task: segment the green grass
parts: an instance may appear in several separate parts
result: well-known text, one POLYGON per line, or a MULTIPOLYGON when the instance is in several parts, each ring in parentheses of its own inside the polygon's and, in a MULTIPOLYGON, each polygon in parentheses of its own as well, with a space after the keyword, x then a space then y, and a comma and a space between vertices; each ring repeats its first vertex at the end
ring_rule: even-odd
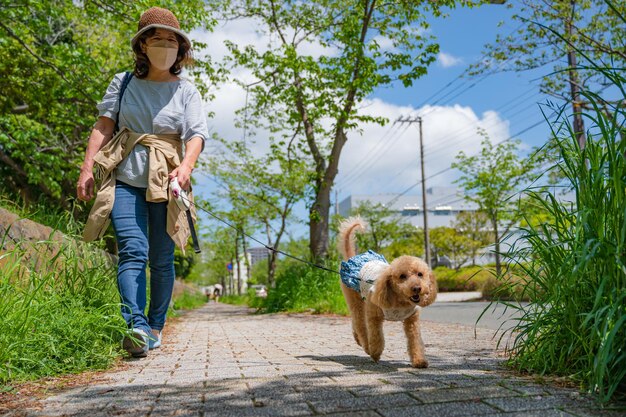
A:
MULTIPOLYGON (((576 196, 575 205, 562 204, 551 192, 528 191, 530 198, 549 213, 550 222, 524 227, 523 245, 515 246, 506 256, 510 262, 516 263, 525 282, 524 291, 531 303, 526 307, 520 307, 523 316, 514 329, 515 338, 510 354, 510 365, 525 371, 568 376, 584 386, 602 402, 610 401, 619 391, 626 392, 626 170, 625 109, 607 104, 608 114, 599 97, 585 92, 584 98, 594 110, 586 112, 587 141, 584 151, 580 149, 569 122, 563 117, 560 124, 551 125, 561 161, 554 168, 572 188, 576 196)), ((624 72, 599 69, 622 97, 626 97, 624 72)))
POLYGON ((198 291, 189 291, 185 290, 178 296, 173 298, 173 307, 174 311, 179 310, 191 310, 203 306, 207 301, 207 297, 202 293, 198 291))
POLYGON ((219 298, 219 302, 220 302, 233 305, 244 305, 251 306, 252 302, 252 300, 250 296, 246 294, 244 295, 226 295, 219 298))
POLYGON ((119 355, 119 342, 126 327, 120 315, 114 270, 106 258, 92 250, 86 250, 71 244, 63 244, 57 254, 50 258, 49 252, 55 245, 49 242, 38 242, 34 254, 43 256, 46 262, 38 264, 22 244, 0 255, 1 268, 0 275, 0 362, 0 384, 95 369, 103 369, 109 367, 119 355))
MULTIPOLYGON (((120 342, 128 330, 120 312, 119 297, 116 282, 116 267, 105 253, 92 244, 79 243, 80 237, 72 234, 62 243, 54 240, 37 242, 12 242, 8 236, 9 231, 0 237, 0 247, 13 248, 0 251, 0 389, 10 392, 12 384, 41 378, 108 368, 119 358, 124 355, 120 342)), ((169 309, 168 314, 204 305, 206 297, 198 292, 184 291, 172 301, 174 309, 169 309)), ((66 232, 83 228, 66 216, 59 218, 56 214, 40 209, 38 219, 46 219, 49 225, 64 223, 66 232)), ((18 215, 27 218, 31 217, 24 208, 18 215)), ((2 205, 8 208, 12 207, 5 198, 2 205)))
POLYGON ((285 261, 277 271, 276 287, 268 290, 268 297, 260 304, 261 311, 270 313, 283 311, 292 312, 332 313, 346 315, 348 311, 339 283, 339 275, 303 264, 290 261, 285 261))

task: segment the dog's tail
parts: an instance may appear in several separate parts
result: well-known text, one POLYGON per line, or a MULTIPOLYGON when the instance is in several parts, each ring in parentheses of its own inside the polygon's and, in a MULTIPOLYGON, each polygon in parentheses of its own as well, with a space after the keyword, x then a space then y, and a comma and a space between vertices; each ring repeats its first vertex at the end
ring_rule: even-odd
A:
POLYGON ((356 255, 355 232, 364 232, 367 228, 367 224, 361 217, 355 216, 357 217, 350 217, 342 221, 339 227, 339 232, 337 240, 337 247, 342 256, 346 260, 356 255))

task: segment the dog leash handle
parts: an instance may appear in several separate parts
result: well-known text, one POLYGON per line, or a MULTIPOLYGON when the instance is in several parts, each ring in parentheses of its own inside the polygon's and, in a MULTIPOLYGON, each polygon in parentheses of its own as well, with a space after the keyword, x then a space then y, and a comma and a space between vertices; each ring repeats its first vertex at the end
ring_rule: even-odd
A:
POLYGON ((190 209, 186 210, 186 214, 191 234, 193 247, 196 254, 201 252, 197 235, 190 210, 188 210, 190 209))

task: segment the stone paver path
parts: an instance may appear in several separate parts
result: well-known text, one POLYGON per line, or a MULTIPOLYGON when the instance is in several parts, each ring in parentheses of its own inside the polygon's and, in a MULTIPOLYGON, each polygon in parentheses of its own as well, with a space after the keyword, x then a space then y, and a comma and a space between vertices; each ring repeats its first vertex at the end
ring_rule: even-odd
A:
POLYGON ((301 315, 255 315, 245 308, 212 303, 185 315, 164 341, 164 346, 145 359, 129 360, 127 369, 109 374, 104 380, 91 385, 72 389, 44 400, 42 409, 26 411, 31 416, 190 416, 219 417, 332 415, 338 417, 384 417, 485 415, 494 416, 605 416, 624 415, 618 412, 599 411, 589 399, 574 390, 535 384, 532 380, 516 377, 499 366, 501 360, 494 350, 493 330, 478 329, 476 335, 472 327, 423 322, 422 331, 430 364, 429 369, 415 369, 409 366, 401 323, 385 322, 387 346, 380 363, 373 363, 352 340, 349 318, 301 315))

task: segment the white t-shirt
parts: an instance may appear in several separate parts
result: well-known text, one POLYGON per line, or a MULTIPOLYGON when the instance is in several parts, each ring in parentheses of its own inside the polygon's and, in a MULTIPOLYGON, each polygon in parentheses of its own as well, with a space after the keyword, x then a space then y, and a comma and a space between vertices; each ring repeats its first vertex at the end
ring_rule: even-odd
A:
MULTIPOLYGON (((125 73, 118 73, 110 84, 102 100, 97 106, 100 116, 108 117, 115 121, 119 118, 119 128, 127 127, 134 132, 156 134, 179 134, 183 143, 196 136, 206 141, 209 137, 206 116, 200 94, 192 83, 184 79, 168 82, 161 82, 139 79, 133 76, 126 89, 122 98, 121 109, 118 108, 118 96, 125 73)), ((138 144, 124 160, 116 167, 116 178, 130 185, 144 188, 148 186, 148 151, 145 146, 138 144)))

